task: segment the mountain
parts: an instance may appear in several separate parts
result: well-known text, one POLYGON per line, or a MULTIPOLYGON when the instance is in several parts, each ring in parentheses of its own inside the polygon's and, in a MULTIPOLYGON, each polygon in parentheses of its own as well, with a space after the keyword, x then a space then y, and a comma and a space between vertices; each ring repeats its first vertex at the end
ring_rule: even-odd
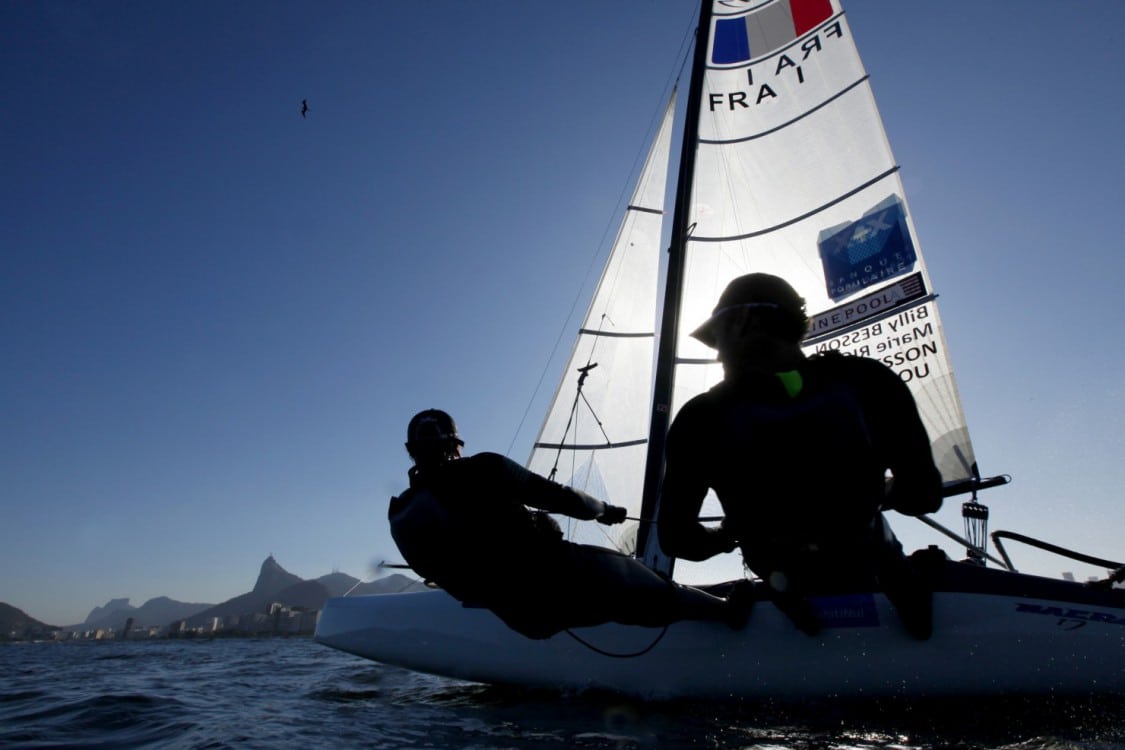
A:
POLYGON ((94 607, 82 624, 96 628, 98 621, 125 612, 131 613, 138 609, 129 604, 129 598, 120 598, 111 600, 103 607, 94 607))
POLYGON ((283 569, 276 561, 271 554, 262 564, 257 579, 251 594, 269 597, 291 586, 301 583, 303 579, 283 569))
MULTIPOLYGON (((131 617, 136 628, 164 627, 178 621, 186 621, 189 627, 205 626, 216 618, 266 612, 272 603, 279 603, 290 608, 319 610, 328 598, 347 594, 360 595, 422 590, 426 588, 421 582, 397 573, 366 583, 344 573, 334 572, 313 580, 306 580, 287 571, 270 554, 261 565, 257 578, 251 591, 218 604, 181 602, 162 596, 148 600, 140 607, 131 606, 129 598, 117 598, 92 609, 83 623, 61 629, 82 631, 101 629, 121 631, 131 617)), ((30 626, 47 629, 52 628, 7 605, 0 604, 0 639, 11 630, 30 626), (9 617, 12 623, 30 623, 8 627, 9 617)))
POLYGON ((399 593, 429 590, 425 584, 401 574, 396 573, 383 578, 356 586, 350 595, 363 595, 393 593, 399 593))
POLYGON ((337 597, 342 596, 349 592, 360 581, 352 576, 339 572, 334 572, 316 579, 328 590, 330 596, 337 597))
POLYGON ((426 590, 426 586, 416 580, 397 573, 370 582, 362 583, 358 579, 343 573, 336 572, 316 579, 326 587, 331 597, 337 597, 347 595, 363 595, 389 593, 398 593, 411 591, 426 590))
POLYGON ((140 608, 131 606, 128 598, 110 600, 104 607, 95 607, 87 617, 83 624, 68 627, 67 630, 86 630, 105 629, 122 630, 129 618, 133 618, 133 626, 144 628, 153 626, 162 627, 177 620, 186 619, 212 606, 206 603, 184 603, 162 596, 148 600, 140 608))
POLYGON ((48 625, 29 616, 21 610, 4 603, 0 603, 0 641, 6 640, 10 638, 21 639, 50 637, 53 632, 60 628, 48 625))
POLYGON ((400 574, 395 574, 370 582, 362 583, 357 579, 345 574, 337 572, 312 580, 304 580, 286 571, 270 556, 263 563, 253 590, 202 611, 186 619, 189 627, 205 626, 215 617, 222 618, 256 612, 266 612, 271 604, 278 603, 288 607, 315 610, 321 609, 328 598, 345 594, 360 595, 422 590, 426 588, 424 584, 400 574))
POLYGON ((287 607, 311 610, 319 609, 331 594, 328 588, 318 580, 307 581, 283 569, 271 555, 263 562, 257 579, 251 591, 199 612, 186 619, 189 627, 205 626, 214 618, 224 619, 230 616, 237 616, 252 613, 265 613, 272 603, 279 603, 287 607))

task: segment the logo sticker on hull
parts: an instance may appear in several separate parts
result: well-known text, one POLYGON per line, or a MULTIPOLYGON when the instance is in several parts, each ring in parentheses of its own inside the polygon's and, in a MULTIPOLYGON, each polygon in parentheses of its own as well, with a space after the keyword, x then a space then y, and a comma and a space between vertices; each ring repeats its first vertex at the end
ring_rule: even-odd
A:
POLYGON ((874 598, 870 593, 815 597, 812 601, 825 627, 843 628, 848 627, 876 627, 880 624, 874 598))

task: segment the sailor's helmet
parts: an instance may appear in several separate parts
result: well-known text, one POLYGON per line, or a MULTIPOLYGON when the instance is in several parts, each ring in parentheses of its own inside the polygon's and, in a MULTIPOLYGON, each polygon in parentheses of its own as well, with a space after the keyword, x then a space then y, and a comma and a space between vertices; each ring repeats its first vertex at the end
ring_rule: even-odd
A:
POLYGON ((460 439, 455 422, 451 416, 444 411, 436 409, 427 409, 418 413, 410 420, 407 431, 407 448, 424 447, 428 445, 454 443, 462 447, 465 443, 460 439))
POLYGON ((690 334, 712 348, 716 347, 718 325, 727 314, 740 309, 759 309, 776 311, 781 334, 800 342, 807 329, 806 302, 787 281, 777 276, 761 272, 743 275, 732 280, 724 290, 710 318, 690 334))

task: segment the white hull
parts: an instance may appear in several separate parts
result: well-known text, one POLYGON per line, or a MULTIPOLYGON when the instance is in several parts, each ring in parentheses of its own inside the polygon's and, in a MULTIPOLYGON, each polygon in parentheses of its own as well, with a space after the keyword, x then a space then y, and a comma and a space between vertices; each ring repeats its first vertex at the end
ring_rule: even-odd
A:
MULTIPOLYGON (((939 592, 935 596, 934 636, 924 643, 909 638, 883 595, 860 595, 836 610, 845 618, 829 625, 819 637, 804 636, 770 603, 758 602, 746 630, 734 631, 719 623, 680 622, 664 630, 611 624, 565 632, 545 640, 531 640, 512 631, 486 609, 465 608, 442 591, 331 599, 322 610, 315 635, 318 642, 365 658, 418 671, 477 682, 566 691, 600 689, 648 698, 805 698, 904 695, 921 696, 1125 692, 1125 591, 1105 592, 1091 599, 1080 584, 1069 584, 1078 595, 1067 600, 994 593, 939 592)), ((999 572, 1028 592, 1046 579, 999 572)))

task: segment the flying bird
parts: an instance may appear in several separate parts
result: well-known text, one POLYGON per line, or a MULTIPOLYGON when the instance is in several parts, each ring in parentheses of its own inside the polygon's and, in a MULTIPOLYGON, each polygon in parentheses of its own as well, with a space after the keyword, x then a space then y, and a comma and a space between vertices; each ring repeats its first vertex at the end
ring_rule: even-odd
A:
POLYGON ((301 116, 305 118, 309 108, 307 102, 307 100, 302 100, 301 116))

